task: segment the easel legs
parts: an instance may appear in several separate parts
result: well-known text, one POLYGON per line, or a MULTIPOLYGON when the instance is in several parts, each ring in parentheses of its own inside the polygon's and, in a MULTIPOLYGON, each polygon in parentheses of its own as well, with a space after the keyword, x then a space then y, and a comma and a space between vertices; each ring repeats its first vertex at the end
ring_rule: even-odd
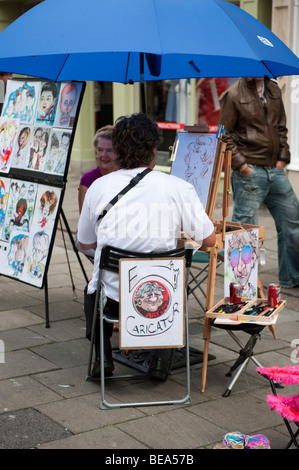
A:
MULTIPOLYGON (((217 246, 213 246, 210 251, 209 274, 207 283, 208 289, 207 288, 206 305, 206 311, 212 307, 214 299, 215 283, 216 272, 217 260, 217 246)), ((205 389, 207 374, 208 354, 210 335, 211 337, 211 330, 210 319, 206 318, 205 317, 204 324, 203 338, 205 341, 203 356, 202 383, 202 393, 204 393, 205 389)))

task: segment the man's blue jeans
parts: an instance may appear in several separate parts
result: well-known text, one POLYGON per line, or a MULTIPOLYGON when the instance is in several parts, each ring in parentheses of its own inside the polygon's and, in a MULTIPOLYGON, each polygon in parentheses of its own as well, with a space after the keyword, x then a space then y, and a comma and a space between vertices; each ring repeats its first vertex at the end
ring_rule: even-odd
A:
POLYGON ((278 254, 279 282, 281 287, 293 287, 299 285, 299 202, 284 170, 276 168, 270 168, 253 165, 248 165, 254 170, 249 176, 241 176, 239 172, 233 170, 231 179, 234 199, 233 221, 255 225, 258 225, 258 213, 263 202, 270 212, 275 222, 278 239, 278 254))

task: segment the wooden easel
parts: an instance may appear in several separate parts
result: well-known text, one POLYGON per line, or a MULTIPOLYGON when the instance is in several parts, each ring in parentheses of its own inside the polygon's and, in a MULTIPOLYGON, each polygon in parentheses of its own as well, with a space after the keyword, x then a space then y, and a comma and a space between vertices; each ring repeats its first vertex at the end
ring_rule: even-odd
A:
MULTIPOLYGON (((231 168, 231 160, 232 156, 231 151, 227 151, 225 157, 224 178, 222 220, 214 222, 216 234, 216 243, 214 247, 208 248, 200 248, 203 250, 209 252, 210 257, 209 264, 209 273, 207 283, 206 310, 207 311, 212 308, 214 301, 215 282, 217 259, 221 259, 223 262, 223 257, 218 255, 218 250, 224 249, 225 239, 225 235, 227 227, 227 217, 229 213, 230 178, 231 168)), ((205 390, 207 374, 208 354, 209 342, 211 335, 211 319, 205 316, 204 323, 203 337, 204 341, 202 380, 202 394, 205 390)), ((236 222, 229 222, 229 226, 235 231, 242 231, 257 228, 259 228, 259 241, 264 241, 265 237, 265 228, 261 226, 256 226, 245 224, 242 225, 236 222)), ((262 284, 258 277, 258 297, 263 298, 264 297, 262 284)), ((269 328, 274 338, 277 339, 275 325, 269 325, 269 328)))

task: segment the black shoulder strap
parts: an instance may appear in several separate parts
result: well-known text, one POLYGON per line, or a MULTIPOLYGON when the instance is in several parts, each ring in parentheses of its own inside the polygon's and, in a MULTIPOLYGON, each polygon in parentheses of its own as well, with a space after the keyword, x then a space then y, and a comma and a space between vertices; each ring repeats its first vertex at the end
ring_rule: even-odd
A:
POLYGON ((125 188, 121 191, 108 203, 99 216, 97 220, 98 224, 102 219, 112 207, 114 205, 115 205, 118 200, 131 189, 138 184, 143 177, 151 171, 153 171, 149 168, 146 168, 145 170, 135 176, 125 188))

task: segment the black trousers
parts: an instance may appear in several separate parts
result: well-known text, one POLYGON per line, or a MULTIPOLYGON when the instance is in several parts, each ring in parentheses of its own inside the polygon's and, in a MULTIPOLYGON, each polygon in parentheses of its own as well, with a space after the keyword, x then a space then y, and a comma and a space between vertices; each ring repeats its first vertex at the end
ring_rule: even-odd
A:
MULTIPOLYGON (((93 319, 96 293, 88 294, 87 291, 87 285, 84 291, 84 309, 86 321, 86 338, 91 340, 91 336, 93 319)), ((112 354, 110 338, 111 338, 113 331, 113 324, 108 322, 104 321, 104 351, 105 355, 110 356, 112 354)), ((119 316, 119 304, 117 301, 107 298, 107 302, 104 309, 105 311, 109 311, 109 316, 110 316, 118 320, 119 316)), ((99 359, 100 354, 100 339, 99 320, 98 316, 96 320, 95 339, 95 347, 96 359, 99 359)))

